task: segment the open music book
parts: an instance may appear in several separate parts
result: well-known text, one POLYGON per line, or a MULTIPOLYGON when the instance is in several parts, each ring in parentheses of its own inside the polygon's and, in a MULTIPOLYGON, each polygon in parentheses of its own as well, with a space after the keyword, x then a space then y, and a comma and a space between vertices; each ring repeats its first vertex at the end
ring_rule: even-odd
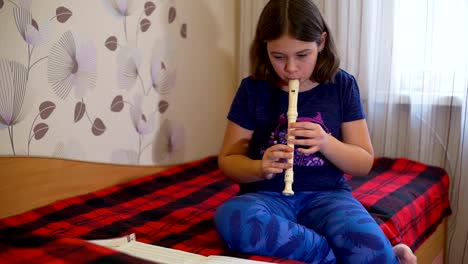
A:
POLYGON ((163 264, 243 264, 267 264, 268 262, 257 261, 225 256, 211 255, 213 256, 205 256, 193 253, 157 246, 136 241, 135 233, 126 236, 112 239, 92 240, 88 241, 95 244, 113 249, 138 258, 163 264))

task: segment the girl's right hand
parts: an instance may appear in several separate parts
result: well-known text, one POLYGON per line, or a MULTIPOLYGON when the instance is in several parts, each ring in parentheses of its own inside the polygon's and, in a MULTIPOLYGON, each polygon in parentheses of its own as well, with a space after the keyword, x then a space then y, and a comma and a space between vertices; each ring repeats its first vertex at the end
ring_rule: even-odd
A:
POLYGON ((261 166, 262 166, 262 175, 267 179, 271 179, 278 173, 282 173, 284 170, 292 167, 293 166, 286 161, 291 158, 292 158, 294 149, 286 145, 282 144, 276 144, 267 149, 263 155, 261 166))

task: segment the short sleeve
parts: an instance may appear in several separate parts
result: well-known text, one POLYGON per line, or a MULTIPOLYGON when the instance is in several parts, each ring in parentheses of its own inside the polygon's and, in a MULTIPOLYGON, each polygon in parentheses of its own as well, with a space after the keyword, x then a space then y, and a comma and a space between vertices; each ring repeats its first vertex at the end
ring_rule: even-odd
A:
POLYGON ((254 98, 251 91, 249 91, 249 87, 247 79, 244 79, 241 83, 232 102, 227 118, 231 121, 246 129, 250 130, 254 130, 255 120, 255 115, 253 114, 252 105, 254 98))
POLYGON ((346 81, 347 85, 345 86, 343 106, 343 122, 347 122, 364 119, 366 117, 363 106, 358 85, 354 77, 348 74, 349 79, 346 81))

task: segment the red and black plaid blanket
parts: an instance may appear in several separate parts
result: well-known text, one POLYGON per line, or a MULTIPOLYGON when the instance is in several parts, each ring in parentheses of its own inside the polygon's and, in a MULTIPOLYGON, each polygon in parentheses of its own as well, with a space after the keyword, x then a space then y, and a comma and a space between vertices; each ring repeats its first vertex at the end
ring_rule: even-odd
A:
MULTIPOLYGON (((138 241, 205 255, 225 255, 266 261, 286 263, 298 263, 277 258, 244 255, 231 252, 223 245, 213 226, 212 219, 216 207, 237 193, 238 189, 237 185, 223 177, 217 166, 216 156, 181 165, 163 172, 89 194, 56 202, 47 206, 0 220, 0 259, 2 263, 147 263, 144 261, 88 242, 85 240, 113 238, 135 233, 138 241)), ((369 177, 350 177, 349 182, 353 189, 353 195, 363 203, 380 225, 393 244, 404 242, 415 250, 430 236, 446 216, 451 214, 448 197, 449 177, 443 169, 404 159, 378 158, 375 163, 369 177)))

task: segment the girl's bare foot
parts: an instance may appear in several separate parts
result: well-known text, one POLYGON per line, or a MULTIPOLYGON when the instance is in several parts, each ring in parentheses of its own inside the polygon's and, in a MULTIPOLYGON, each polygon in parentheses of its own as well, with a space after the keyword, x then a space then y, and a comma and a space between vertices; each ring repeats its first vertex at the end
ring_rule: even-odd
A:
POLYGON ((403 244, 398 244, 393 247, 394 252, 399 260, 401 264, 417 264, 417 258, 413 253, 412 251, 407 245, 403 244))

